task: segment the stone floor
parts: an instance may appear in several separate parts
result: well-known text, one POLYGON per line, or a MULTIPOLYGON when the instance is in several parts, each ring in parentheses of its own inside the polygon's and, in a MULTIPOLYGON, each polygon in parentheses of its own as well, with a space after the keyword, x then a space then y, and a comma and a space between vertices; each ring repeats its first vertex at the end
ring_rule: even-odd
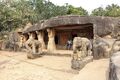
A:
POLYGON ((106 80, 106 72, 108 68, 108 59, 106 59, 94 60, 94 61, 89 63, 80 71, 72 70, 71 67, 71 57, 60 56, 56 56, 44 55, 41 57, 36 59, 30 60, 32 59, 27 59, 26 54, 27 53, 21 52, 16 52, 0 51, 0 80, 106 80))

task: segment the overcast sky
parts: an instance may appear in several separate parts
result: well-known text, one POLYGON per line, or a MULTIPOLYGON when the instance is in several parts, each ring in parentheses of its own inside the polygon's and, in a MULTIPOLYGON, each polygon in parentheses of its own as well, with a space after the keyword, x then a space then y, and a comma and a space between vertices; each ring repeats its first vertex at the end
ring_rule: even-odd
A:
POLYGON ((94 9, 98 7, 104 7, 104 8, 108 5, 114 3, 114 4, 118 4, 120 7, 120 0, 49 0, 55 4, 60 5, 64 5, 66 3, 70 4, 76 7, 80 7, 80 6, 84 8, 85 9, 90 12, 94 9))

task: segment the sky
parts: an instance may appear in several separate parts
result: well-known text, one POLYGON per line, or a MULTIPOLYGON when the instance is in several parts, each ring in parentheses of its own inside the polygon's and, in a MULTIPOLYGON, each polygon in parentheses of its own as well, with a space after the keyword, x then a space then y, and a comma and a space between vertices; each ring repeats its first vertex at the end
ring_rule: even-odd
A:
POLYGON ((80 7, 80 6, 87 10, 89 13, 94 9, 99 7, 103 7, 104 8, 108 5, 113 4, 111 3, 118 4, 120 7, 120 0, 49 0, 52 2, 57 5, 61 5, 60 6, 65 4, 66 3, 67 3, 76 7, 80 7))

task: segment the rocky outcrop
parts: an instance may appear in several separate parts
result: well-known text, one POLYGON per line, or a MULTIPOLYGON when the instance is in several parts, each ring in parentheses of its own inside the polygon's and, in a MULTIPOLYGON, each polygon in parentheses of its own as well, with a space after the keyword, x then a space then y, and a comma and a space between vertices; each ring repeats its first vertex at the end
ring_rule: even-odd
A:
POLYGON ((109 70, 109 80, 120 80, 120 51, 115 53, 114 53, 110 59, 110 64, 109 67, 110 65, 109 70))
POLYGON ((120 19, 118 18, 109 17, 105 17, 89 16, 83 16, 73 15, 69 15, 67 16, 62 16, 54 17, 50 19, 44 21, 40 21, 40 22, 36 24, 24 31, 23 30, 23 34, 30 32, 39 30, 43 30, 47 28, 54 28, 67 25, 69 26, 70 24, 70 26, 75 25, 87 24, 91 24, 93 25, 94 33, 95 34, 101 37, 103 37, 107 35, 111 35, 112 37, 116 37, 116 34, 120 33, 120 19))
POLYGON ((52 28, 65 25, 75 25, 86 24, 90 23, 93 24, 94 29, 95 33, 96 34, 100 36, 104 36, 110 34, 111 34, 114 29, 115 26, 116 28, 119 24, 117 23, 119 23, 119 19, 110 17, 103 17, 89 16, 77 16, 71 15, 73 16, 61 16, 52 18, 48 20, 44 23, 44 27, 49 28, 47 27, 52 28))
POLYGON ((105 58, 110 57, 110 53, 112 48, 112 46, 115 40, 113 39, 105 39, 98 37, 98 38, 94 40, 93 45, 93 53, 94 59, 105 58))

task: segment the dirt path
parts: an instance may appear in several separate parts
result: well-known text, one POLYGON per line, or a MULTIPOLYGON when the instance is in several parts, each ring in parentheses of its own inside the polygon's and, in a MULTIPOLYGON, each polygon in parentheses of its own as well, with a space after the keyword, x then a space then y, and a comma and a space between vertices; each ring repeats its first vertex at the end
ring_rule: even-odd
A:
POLYGON ((78 75, 73 77, 72 80, 106 80, 107 78, 107 74, 109 62, 108 59, 102 59, 100 60, 95 60, 92 62, 88 64, 80 71, 78 75))
POLYGON ((43 57, 32 60, 26 58, 26 54, 22 52, 18 52, 16 53, 14 52, 0 51, 0 80, 105 80, 105 71, 107 70, 108 66, 108 59, 103 59, 94 61, 88 64, 79 72, 71 69, 70 67, 71 63, 71 59, 70 57, 66 57, 50 56, 43 56, 43 57))

